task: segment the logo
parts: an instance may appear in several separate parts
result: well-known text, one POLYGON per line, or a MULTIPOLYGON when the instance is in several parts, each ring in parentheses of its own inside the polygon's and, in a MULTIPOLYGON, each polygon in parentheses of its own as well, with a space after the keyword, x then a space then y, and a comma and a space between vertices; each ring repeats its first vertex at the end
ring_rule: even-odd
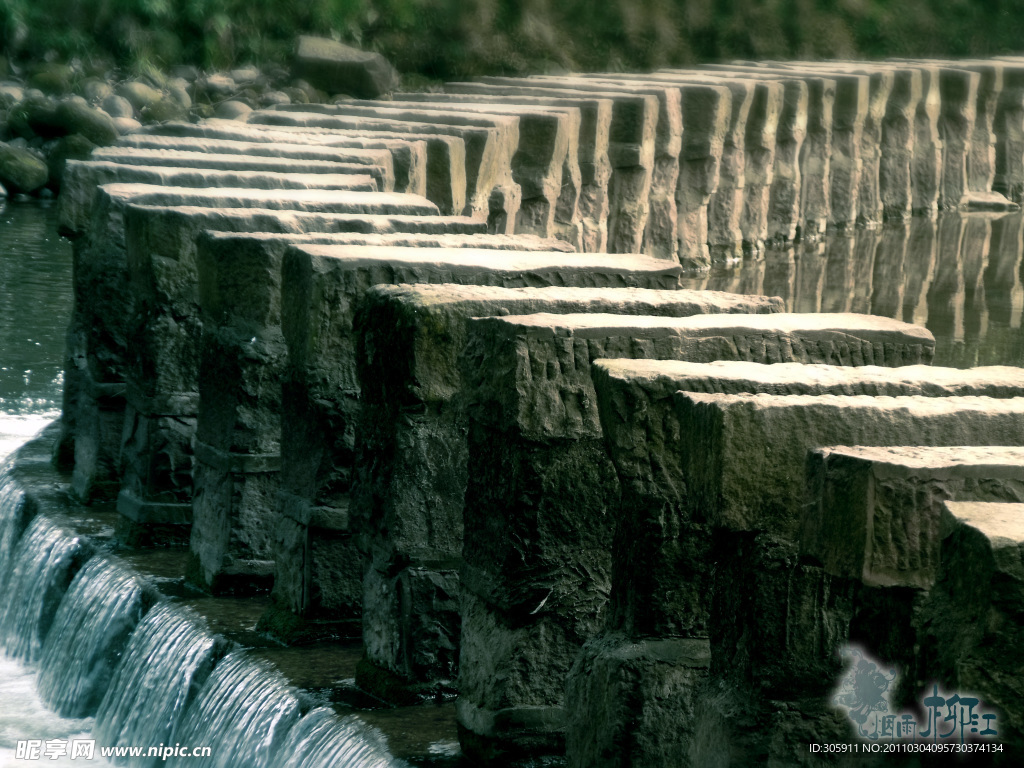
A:
POLYGON ((834 706, 845 713, 862 739, 877 741, 957 741, 961 744, 977 740, 990 740, 998 735, 997 715, 986 710, 978 697, 959 693, 946 694, 937 683, 932 684, 930 692, 925 692, 920 700, 923 716, 908 710, 893 712, 891 696, 898 680, 896 668, 885 669, 857 647, 847 646, 841 653, 850 663, 832 700, 834 706))

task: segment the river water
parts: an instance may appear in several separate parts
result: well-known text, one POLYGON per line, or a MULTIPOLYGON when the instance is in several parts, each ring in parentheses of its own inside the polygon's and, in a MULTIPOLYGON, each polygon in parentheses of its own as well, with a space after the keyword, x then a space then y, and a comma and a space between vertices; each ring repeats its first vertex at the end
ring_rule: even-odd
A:
MULTIPOLYGON (((947 215, 936 221, 915 219, 911 224, 864 231, 783 252, 769 252, 765 258, 719 267, 707 274, 686 279, 686 287, 783 296, 790 312, 863 312, 924 324, 935 334, 937 342, 935 364, 962 367, 997 364, 1024 365, 1024 334, 1020 328, 1024 297, 1020 276, 1024 217, 1016 214, 998 217, 947 215)), ((61 359, 71 300, 71 245, 56 235, 56 208, 38 203, 0 203, 0 460, 59 414, 62 384, 61 359)), ((0 648, 0 765, 40 765, 39 761, 14 761, 14 746, 19 739, 67 738, 92 728, 94 721, 59 717, 45 708, 36 692, 36 672, 32 666, 5 657, 0 648)), ((449 740, 430 747, 432 752, 451 750, 455 744, 449 740)), ((82 761, 45 760, 45 765, 82 765, 82 761)))

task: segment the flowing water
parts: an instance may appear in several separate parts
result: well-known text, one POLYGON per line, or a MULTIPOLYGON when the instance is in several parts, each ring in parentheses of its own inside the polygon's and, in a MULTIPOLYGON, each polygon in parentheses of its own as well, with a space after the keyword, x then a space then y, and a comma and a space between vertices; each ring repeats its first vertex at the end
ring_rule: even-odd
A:
MULTIPOLYGON (((416 759, 417 764, 456 765, 458 747, 440 726, 410 738, 400 710, 339 717, 333 708, 292 687, 272 664, 215 633, 193 608, 158 598, 125 561, 93 552, 94 546, 31 508, 0 466, 0 765, 40 766, 40 761, 15 759, 17 741, 94 739, 98 745, 212 747, 211 759, 198 761, 184 756, 120 758, 119 763, 142 767, 195 764, 243 768, 379 768, 405 764, 389 756, 387 739, 364 721, 375 723, 391 736, 406 738, 403 753, 440 756, 416 759)), ((687 280, 687 287, 782 296, 790 312, 867 312, 925 325, 937 336, 936 365, 1024 364, 1021 269, 1023 216, 954 216, 861 232, 726 266, 687 280)), ((0 460, 60 413, 63 338, 70 307, 70 246, 55 235, 55 209, 34 205, 0 205, 0 460)), ((109 765, 98 758, 90 761, 43 753, 45 766, 109 765)), ((136 565, 146 558, 132 555, 125 559, 136 565)))

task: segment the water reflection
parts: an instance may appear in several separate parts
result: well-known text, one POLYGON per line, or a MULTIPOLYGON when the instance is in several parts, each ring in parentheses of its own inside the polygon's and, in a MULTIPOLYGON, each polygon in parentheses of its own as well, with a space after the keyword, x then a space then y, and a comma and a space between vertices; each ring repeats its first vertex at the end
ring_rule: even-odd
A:
POLYGON ((62 360, 65 332, 71 307, 71 248, 69 242, 56 234, 56 207, 32 203, 6 205, 0 200, 0 414, 48 414, 52 418, 60 408, 62 383, 62 360))
POLYGON ((935 364, 962 368, 983 365, 1024 365, 1024 341, 1021 330, 1024 290, 1021 283, 1022 237, 1024 233, 1024 213, 1000 215, 983 214, 947 214, 934 221, 920 218, 874 230, 865 230, 784 251, 769 251, 764 258, 716 268, 707 274, 686 279, 686 288, 706 289, 781 296, 790 312, 852 312, 874 314, 926 326, 936 336, 935 364))

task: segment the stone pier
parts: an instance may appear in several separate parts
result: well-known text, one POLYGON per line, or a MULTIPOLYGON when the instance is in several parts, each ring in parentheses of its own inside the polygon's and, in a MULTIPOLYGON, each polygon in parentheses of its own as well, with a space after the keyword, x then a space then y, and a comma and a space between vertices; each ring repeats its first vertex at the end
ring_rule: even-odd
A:
POLYGON ((332 573, 311 573, 319 549, 334 548, 322 556, 326 562, 359 558, 350 528, 332 542, 313 535, 316 519, 343 520, 348 525, 360 399, 352 325, 359 297, 373 285, 395 283, 449 283, 511 287, 547 286, 674 289, 678 284, 679 266, 642 256, 540 252, 502 253, 472 249, 441 249, 389 248, 306 246, 292 248, 285 256, 282 271, 283 332, 289 350, 282 391, 281 456, 282 507, 276 558, 280 566, 273 590, 279 608, 305 618, 321 620, 350 619, 354 605, 322 605, 318 600, 316 585, 332 582, 332 573))
POLYGON ((361 395, 361 411, 350 516, 362 528, 363 549, 369 556, 362 620, 368 661, 422 690, 454 678, 459 645, 459 621, 450 603, 457 600, 468 455, 462 374, 458 363, 467 338, 467 317, 541 312, 558 314, 591 313, 684 317, 692 315, 778 311, 777 300, 707 292, 630 289, 540 288, 521 289, 424 285, 378 287, 368 292, 356 321, 361 395), (441 603, 431 598, 443 583, 452 600, 441 603))
POLYGON ((491 760, 513 750, 557 752, 565 729, 564 679, 580 647, 602 626, 613 572, 612 541, 620 486, 602 440, 590 361, 601 356, 704 361, 726 359, 896 365, 930 359, 931 335, 902 323, 855 315, 709 315, 679 319, 537 314, 470 320, 463 372, 469 420, 468 471, 464 516, 462 649, 458 711, 464 746, 491 760))

